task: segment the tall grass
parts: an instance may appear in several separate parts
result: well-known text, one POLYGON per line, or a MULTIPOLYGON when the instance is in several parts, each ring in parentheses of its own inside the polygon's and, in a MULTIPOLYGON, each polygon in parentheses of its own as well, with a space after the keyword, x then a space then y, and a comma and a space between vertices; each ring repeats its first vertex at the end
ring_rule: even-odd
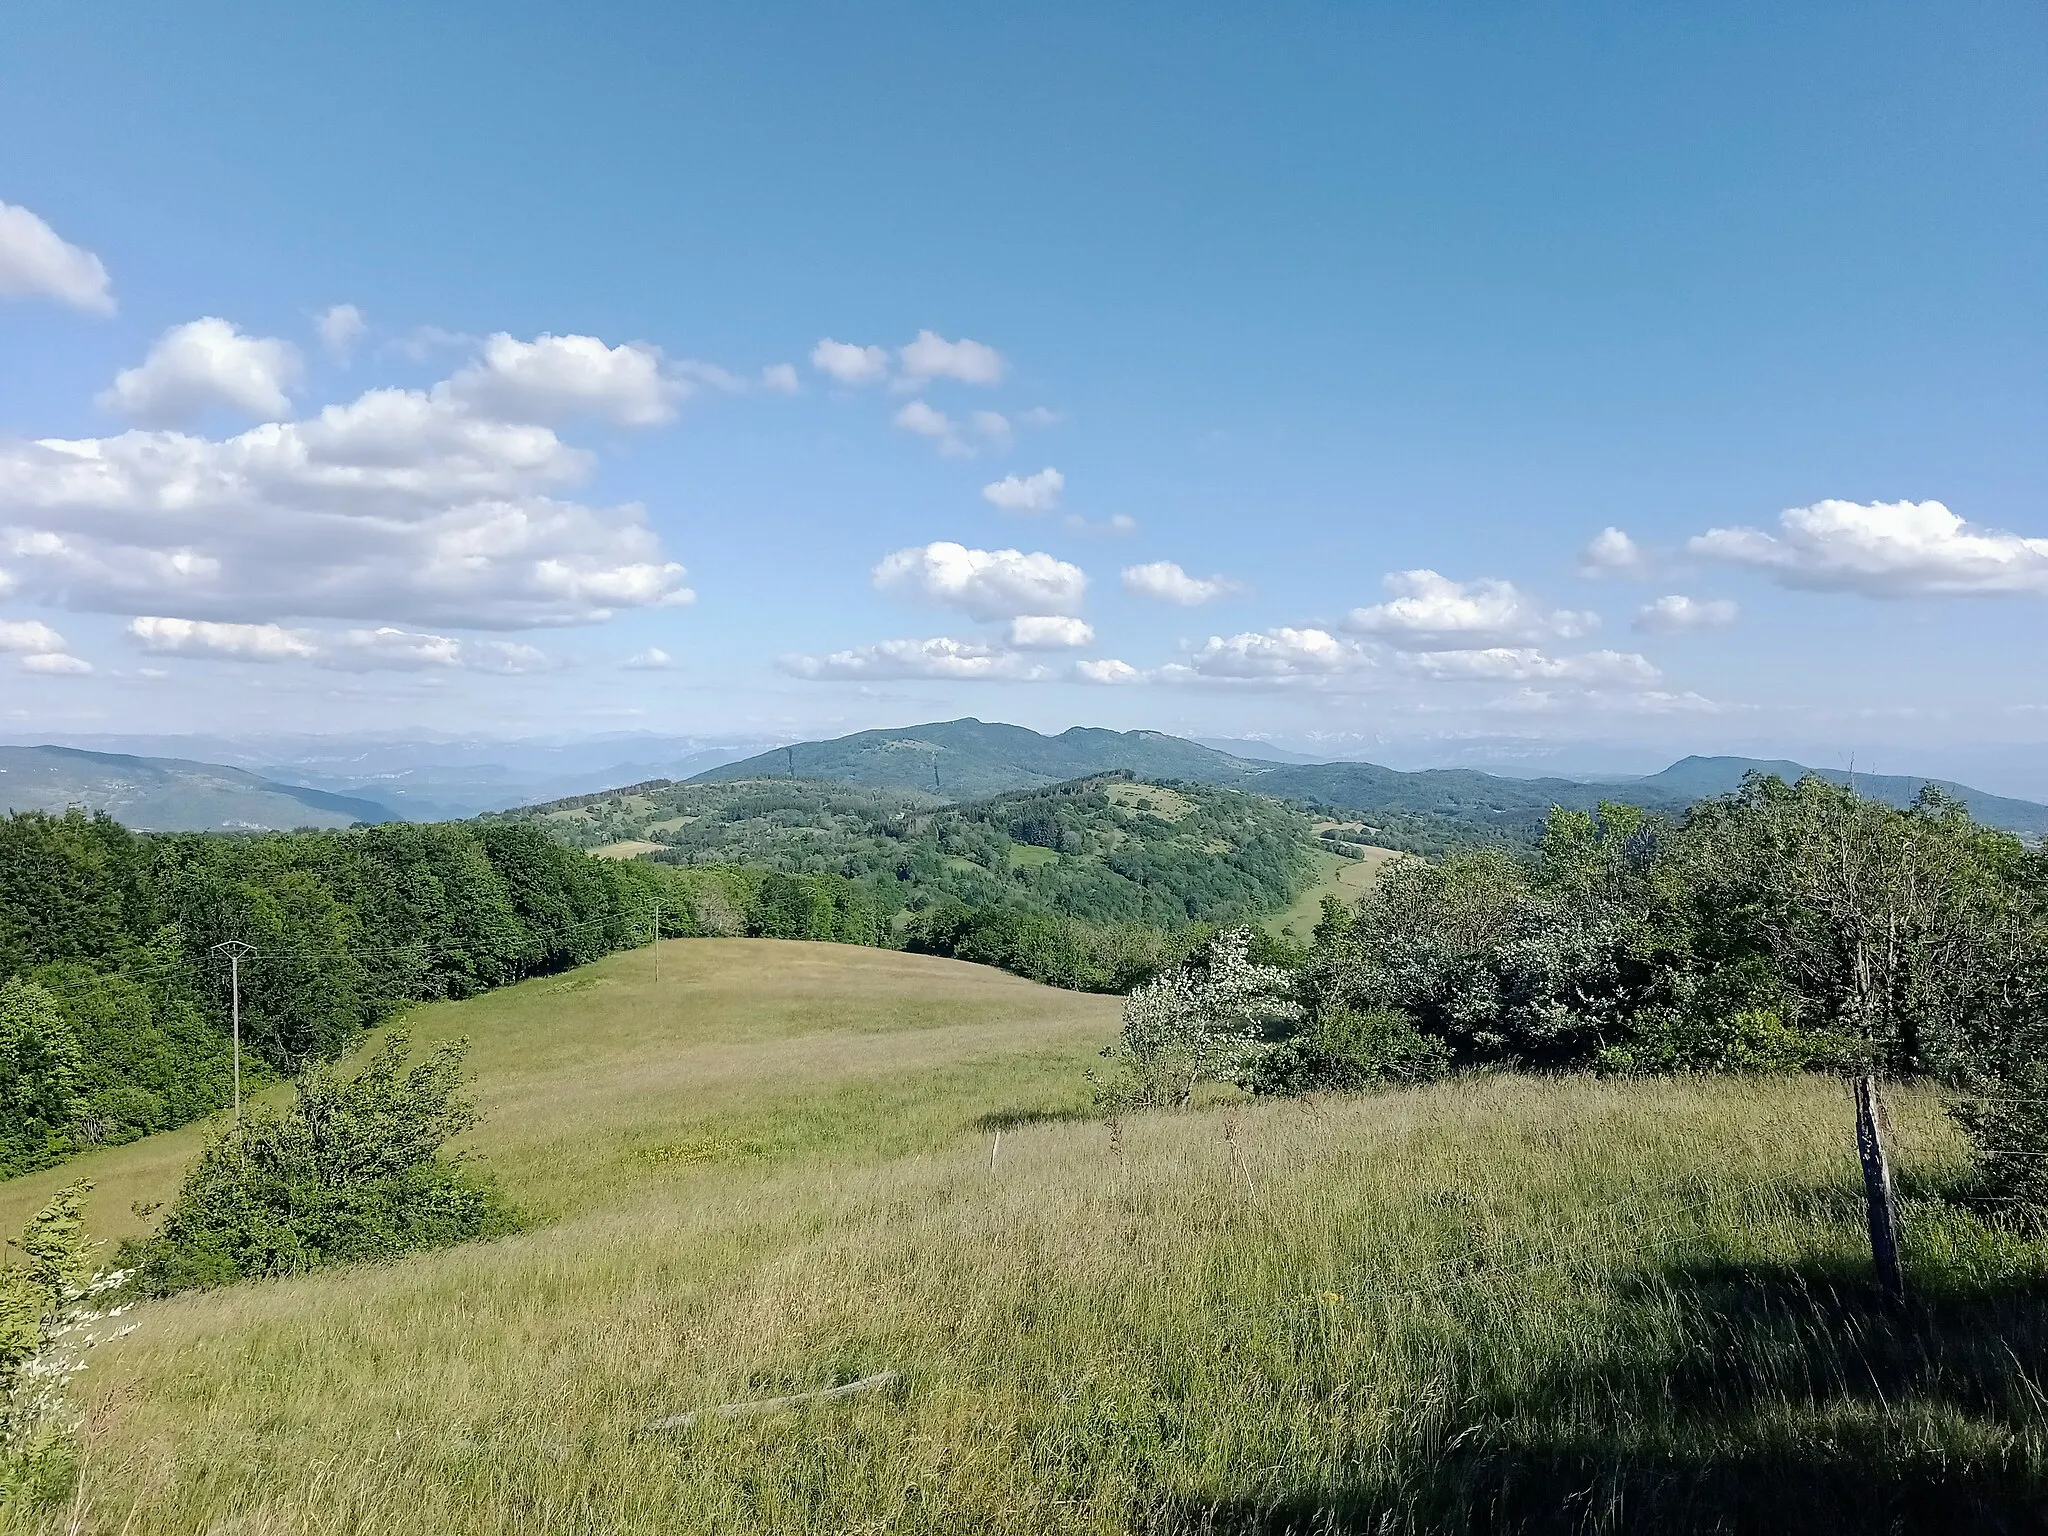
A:
POLYGON ((111 1532, 385 1532, 2032 1529, 2045 1485, 2043 1254, 1932 1199, 1961 1157, 1932 1103, 1900 1097, 1914 1310, 1895 1319, 1871 1288, 1845 1098, 1826 1080, 1625 1083, 1488 1077, 1358 1099, 1214 1106, 1107 1126, 1074 1115, 1076 1071, 1113 1024, 1102 1004, 918 956, 736 943, 682 945, 659 993, 620 956, 587 974, 613 986, 545 994, 541 985, 423 1015, 415 1027, 469 1027, 493 1120, 484 1144, 512 1190, 552 1219, 521 1237, 371 1269, 238 1288, 144 1308, 144 1328, 96 1367, 79 1528, 111 1532), (902 1392, 656 1434, 649 1421, 704 1406, 813 1389, 891 1367, 906 1376, 902 1392), (546 1019, 586 997, 580 1026, 546 1019))

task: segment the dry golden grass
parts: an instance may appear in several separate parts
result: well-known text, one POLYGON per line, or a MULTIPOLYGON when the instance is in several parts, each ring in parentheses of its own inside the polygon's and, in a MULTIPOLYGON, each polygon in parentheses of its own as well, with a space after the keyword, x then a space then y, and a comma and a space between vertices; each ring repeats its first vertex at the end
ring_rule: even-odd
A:
MULTIPOLYGON (((1626 1083, 1491 1076, 1364 1098, 1217 1106, 1110 1126, 1080 1118, 1080 1069, 1114 1028, 1115 1001, 1054 992, 971 966, 867 950, 743 940, 664 944, 657 990, 649 951, 416 1018, 423 1037, 467 1031, 489 1123, 477 1138, 511 1191, 545 1219, 526 1235, 371 1268, 234 1288, 143 1308, 143 1329, 94 1362, 80 1530, 114 1533, 896 1532, 1367 1529, 1847 1529, 1887 1499, 1945 1490, 1950 1512, 2020 1510, 2042 1487, 2041 1253, 1912 1194, 1912 1262, 1925 1299, 1910 1319, 1891 1320, 1869 1294, 1845 1099, 1825 1080, 1626 1083), (644 1426, 675 1412, 820 1387, 890 1367, 906 1375, 902 1392, 663 1434, 644 1426)), ((1894 1107, 1916 1192, 1954 1171, 1958 1153, 1929 1099, 1905 1094, 1894 1107)), ((98 1159, 105 1187, 165 1192, 176 1167, 148 1142, 98 1159)))

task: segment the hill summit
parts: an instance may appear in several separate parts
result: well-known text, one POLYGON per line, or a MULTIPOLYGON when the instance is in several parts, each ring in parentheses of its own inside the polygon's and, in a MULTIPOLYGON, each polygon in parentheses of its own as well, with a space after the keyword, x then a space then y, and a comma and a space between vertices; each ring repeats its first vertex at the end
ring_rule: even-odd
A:
POLYGON ((1050 737, 1020 726, 966 719, 867 732, 779 748, 699 774, 692 782, 716 782, 765 777, 831 779, 873 787, 920 791, 962 801, 1121 769, 1143 777, 1232 785, 1248 782, 1273 766, 1244 759, 1161 732, 1075 727, 1050 737))

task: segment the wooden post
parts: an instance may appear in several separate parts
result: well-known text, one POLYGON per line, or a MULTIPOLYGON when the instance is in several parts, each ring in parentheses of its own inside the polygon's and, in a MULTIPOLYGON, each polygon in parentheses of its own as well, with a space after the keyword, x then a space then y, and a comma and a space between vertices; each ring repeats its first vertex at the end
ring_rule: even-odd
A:
POLYGON ((1898 1248, 1898 1214, 1895 1190, 1883 1136, 1884 1119, 1874 1074, 1864 1073, 1854 1083, 1857 1145, 1865 1182, 1868 1226, 1874 1263, 1882 1289, 1894 1305, 1904 1305, 1906 1293, 1898 1248))

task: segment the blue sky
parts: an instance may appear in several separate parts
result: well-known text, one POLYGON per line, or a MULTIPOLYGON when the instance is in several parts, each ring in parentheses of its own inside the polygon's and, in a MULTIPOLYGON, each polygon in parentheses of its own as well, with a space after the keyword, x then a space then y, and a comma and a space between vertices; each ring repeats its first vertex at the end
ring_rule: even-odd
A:
POLYGON ((1259 736, 1387 760, 1631 765, 1691 749, 1963 773, 2048 794, 2048 625, 2048 17, 2036 6, 735 6, 713 15, 654 5, 285 8, 16 6, 0 39, 0 732, 446 729, 798 736, 956 716, 1259 736))

